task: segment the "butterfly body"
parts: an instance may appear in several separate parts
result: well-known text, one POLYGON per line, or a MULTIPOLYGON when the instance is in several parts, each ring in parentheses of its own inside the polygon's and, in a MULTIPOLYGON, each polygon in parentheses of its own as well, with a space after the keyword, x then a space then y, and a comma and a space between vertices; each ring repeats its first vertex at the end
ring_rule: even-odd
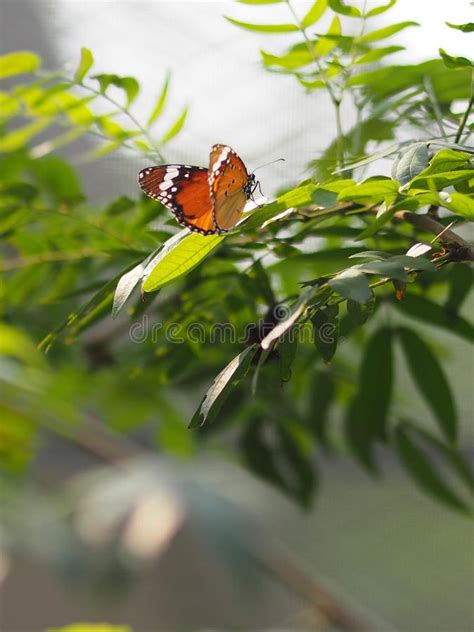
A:
POLYGON ((232 229, 240 219, 247 200, 251 199, 258 184, 253 173, 249 174, 243 162, 232 148, 218 143, 212 147, 208 169, 196 166, 171 164, 152 167, 140 171, 138 180, 141 188, 148 196, 159 201, 173 212, 178 222, 196 232, 206 235, 224 233, 232 229))

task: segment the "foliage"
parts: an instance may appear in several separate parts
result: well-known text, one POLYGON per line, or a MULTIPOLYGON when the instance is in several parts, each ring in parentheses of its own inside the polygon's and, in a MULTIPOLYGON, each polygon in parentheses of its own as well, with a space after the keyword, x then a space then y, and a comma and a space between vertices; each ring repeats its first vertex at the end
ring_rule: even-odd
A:
MULTIPOLYGON (((391 9, 393 0, 366 12, 339 0, 318 0, 300 20, 288 1, 288 23, 262 26, 227 18, 240 28, 274 37, 297 34, 301 41, 279 54, 260 51, 265 70, 292 75, 303 90, 328 92, 335 111, 336 137, 312 163, 313 177, 280 193, 273 202, 255 209, 230 234, 206 237, 179 230, 166 209, 151 199, 121 197, 99 207, 86 199, 78 172, 59 150, 88 133, 100 138, 100 146, 85 159, 104 159, 110 152, 127 149, 161 162, 167 145, 185 126, 187 107, 178 111, 172 127, 155 135, 154 127, 168 103, 170 76, 166 77, 145 125, 130 110, 141 88, 135 78, 103 73, 91 76, 93 54, 84 48, 74 78, 40 70, 40 60, 31 52, 17 52, 0 58, 0 77, 15 77, 14 85, 0 93, 0 229, 2 234, 4 283, 0 348, 3 369, 1 462, 9 473, 20 473, 41 441, 41 427, 76 441, 79 429, 94 417, 118 433, 151 427, 158 451, 189 457, 209 438, 233 448, 250 470, 308 506, 316 489, 315 451, 344 448, 374 476, 380 472, 376 449, 383 444, 394 448, 407 472, 420 487, 451 508, 468 513, 472 478, 460 450, 457 406, 439 349, 420 328, 426 322, 449 335, 472 341, 473 329, 462 313, 471 283, 472 247, 455 230, 474 218, 472 125, 472 61, 440 51, 441 58, 415 65, 381 65, 402 47, 379 43, 416 24, 410 21, 370 30, 370 19, 391 9), (394 354, 403 351, 412 383, 429 406, 426 418, 408 422, 402 408, 394 354), (364 177, 365 166, 383 157, 392 159, 392 174, 364 177), (352 100, 358 114, 355 126, 344 131, 340 104, 352 100), (189 404, 201 400, 188 428, 189 404), (319 33, 318 22, 329 16, 329 29, 319 33), (460 113, 459 99, 468 102, 460 113)), ((269 0, 245 0, 245 4, 270 4, 269 0)), ((469 37, 469 25, 454 26, 469 37)))

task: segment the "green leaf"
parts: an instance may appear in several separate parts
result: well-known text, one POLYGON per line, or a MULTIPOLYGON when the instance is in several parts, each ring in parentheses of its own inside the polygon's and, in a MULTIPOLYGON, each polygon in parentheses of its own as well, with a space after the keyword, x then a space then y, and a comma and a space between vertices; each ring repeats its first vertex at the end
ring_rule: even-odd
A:
POLYGON ((282 336, 278 345, 278 352, 280 368, 280 378, 282 382, 288 382, 291 378, 292 374, 291 367, 296 355, 298 343, 297 329, 295 328, 290 330, 283 336, 282 336))
POLYGON ((397 209, 389 208, 388 210, 381 214, 365 229, 356 237, 357 241, 365 240, 373 235, 389 221, 394 215, 397 209))
POLYGON ((330 363, 336 351, 337 347, 339 334, 338 305, 331 305, 324 308, 320 308, 311 319, 313 330, 313 341, 318 351, 321 355, 325 363, 330 363))
POLYGON ((302 294, 297 302, 290 308, 286 308, 287 315, 276 324, 274 328, 262 339, 261 344, 262 349, 266 350, 270 348, 272 344, 293 326, 304 312, 309 301, 314 293, 314 288, 308 288, 302 294))
POLYGON ((389 55, 400 51, 406 48, 402 46, 388 46, 390 47, 376 48, 371 50, 363 54, 359 57, 355 59, 355 64, 365 64, 372 63, 381 59, 389 55))
POLYGON ((360 10, 356 7, 344 4, 343 0, 328 0, 328 4, 333 11, 340 14, 352 17, 361 17, 362 14, 360 10))
POLYGON ((350 186, 342 190, 337 197, 339 201, 351 200, 370 199, 371 203, 376 203, 388 197, 392 198, 397 195, 399 187, 398 183, 389 178, 381 176, 377 176, 368 179, 361 183, 354 186, 350 186))
POLYGON ((403 301, 394 301, 393 304, 396 308, 408 315, 419 320, 424 323, 428 323, 445 329, 449 332, 457 335, 471 342, 474 341, 474 327, 466 320, 459 315, 453 316, 453 314, 446 309, 422 296, 411 294, 406 296, 403 301))
POLYGON ((372 31, 361 36, 355 40, 359 43, 369 43, 380 40, 385 39, 411 26, 419 26, 419 23, 412 21, 406 21, 404 22, 398 23, 372 31))
POLYGON ((369 430, 370 436, 385 440, 388 413, 392 398, 393 384, 393 363, 392 340, 392 331, 388 328, 383 327, 375 332, 366 345, 359 375, 359 381, 358 396, 361 401, 364 417, 369 430))
POLYGON ((120 277, 114 294, 112 310, 112 318, 116 318, 119 313, 134 289, 143 277, 147 266, 153 258, 162 249, 159 248, 133 268, 120 277))
POLYGON ((418 175, 423 176, 447 172, 464 166, 468 164, 471 158, 470 154, 462 151, 458 151, 450 149, 440 149, 431 159, 428 166, 418 175))
POLYGON ((365 401, 357 394, 352 400, 348 406, 344 423, 344 429, 348 447, 354 455, 367 470, 372 475, 377 475, 377 470, 373 447, 374 439, 371 428, 366 420, 366 411, 368 406, 370 406, 370 402, 365 401))
POLYGON ((348 268, 337 275, 328 281, 328 285, 339 294, 343 297, 347 299, 353 300, 359 303, 366 303, 370 299, 372 295, 367 278, 363 273, 355 268, 348 268))
POLYGON ((232 360, 217 376, 201 402, 189 425, 189 428, 203 425, 206 421, 210 422, 214 420, 229 394, 248 372, 252 361, 258 349, 258 345, 253 345, 248 347, 232 360))
POLYGON ((326 10, 327 6, 327 0, 315 0, 313 5, 305 15, 301 21, 302 28, 306 28, 316 23, 322 16, 326 10))
MULTIPOLYGON (((323 57, 333 50, 337 44, 337 40, 330 37, 321 36, 315 47, 314 52, 316 57, 323 57)), ((341 25, 339 17, 336 15, 333 19, 327 32, 326 36, 337 36, 341 34, 341 25)))
POLYGON ((393 163, 391 175, 393 179, 399 181, 401 185, 406 184, 426 168, 429 160, 429 155, 426 143, 417 143, 412 145, 411 145, 403 152, 399 156, 397 160, 393 163))
POLYGON ((35 72, 40 67, 41 61, 38 55, 29 51, 18 51, 0 56, 0 79, 3 79, 20 74, 35 72))
POLYGON ((329 447, 328 432, 328 413, 335 394, 335 390, 334 379, 329 371, 318 371, 312 380, 309 387, 310 399, 307 417, 308 427, 322 445, 326 447, 329 447))
POLYGON ((474 220, 474 199, 467 195, 455 192, 439 192, 439 205, 457 214, 470 220, 474 220))
POLYGON ((447 312, 452 315, 456 315, 471 290, 473 283, 473 272, 469 266, 469 265, 458 264, 450 270, 450 285, 449 294, 445 306, 447 312))
POLYGON ((129 77, 127 76, 123 77, 113 74, 100 74, 92 77, 94 79, 98 81, 100 86, 100 91, 105 94, 109 86, 112 85, 123 90, 125 92, 127 99, 127 105, 130 105, 138 95, 140 88, 138 81, 133 77, 129 77))
POLYGON ((149 127, 159 118, 163 111, 166 103, 169 87, 170 79, 170 75, 168 74, 165 79, 162 89, 155 106, 149 118, 147 123, 147 127, 149 127))
POLYGON ((462 31, 463 32, 474 32, 474 23, 468 23, 457 25, 447 22, 446 23, 450 28, 462 31))
POLYGON ((177 135, 182 129, 187 117, 188 113, 188 108, 186 105, 176 120, 169 129, 163 136, 160 141, 160 144, 165 144, 177 135))
POLYGON ((94 58, 92 52, 87 48, 83 47, 81 50, 81 56, 80 60, 79 65, 74 75, 74 81, 80 84, 92 66, 94 62, 94 58))
POLYGON ((76 172, 70 164, 55 154, 52 154, 31 162, 30 168, 33 173, 35 178, 41 185, 44 191, 59 204, 74 204, 84 199, 80 180, 76 172))
POLYGON ((465 484, 469 491, 474 491, 474 476, 468 465, 463 459, 459 452, 430 434, 425 430, 404 419, 402 425, 406 428, 422 442, 428 444, 429 449, 434 449, 443 459, 465 484))
POLYGON ((225 235, 214 235, 204 236, 197 233, 191 233, 188 229, 184 229, 167 241, 156 256, 148 263, 141 289, 145 292, 153 292, 175 281, 188 273, 197 266, 225 239, 225 235))
POLYGON ((368 320, 369 316, 373 313, 375 306, 375 296, 365 304, 361 304, 357 302, 352 300, 348 300, 346 306, 348 315, 352 321, 356 326, 360 326, 364 324, 368 320))
POLYGON ((402 326, 397 332, 413 379, 426 402, 432 411, 446 437, 450 442, 454 442, 457 436, 457 416, 454 401, 449 384, 437 359, 425 342, 413 331, 402 326))
POLYGON ((246 30, 262 33, 282 33, 295 32, 299 30, 297 25, 292 24, 272 24, 268 25, 260 24, 253 24, 239 21, 231 18, 227 16, 224 16, 226 20, 235 25, 246 30))
POLYGON ((443 61, 448 68, 469 67, 473 67, 474 63, 469 59, 465 57, 459 56, 452 56, 447 53, 443 48, 439 48, 439 53, 443 61))
POLYGON ((408 432, 401 424, 396 428, 395 435, 396 445, 399 456, 407 471, 418 486, 438 500, 450 507, 470 514, 471 510, 464 502, 448 485, 441 477, 437 469, 433 465, 426 455, 410 437, 408 432))
POLYGON ((18 150, 27 145, 29 140, 41 132, 51 124, 51 120, 38 120, 27 124, 13 130, 0 137, 0 152, 10 152, 18 150))
POLYGON ((263 50, 260 50, 263 63, 267 66, 276 66, 288 69, 297 69, 313 62, 313 58, 308 50, 300 50, 292 51, 282 56, 273 55, 263 50))
POLYGON ((389 0, 388 4, 382 5, 381 5, 370 10, 365 14, 365 17, 371 17, 382 14, 388 10, 393 6, 394 6, 397 0, 389 0))

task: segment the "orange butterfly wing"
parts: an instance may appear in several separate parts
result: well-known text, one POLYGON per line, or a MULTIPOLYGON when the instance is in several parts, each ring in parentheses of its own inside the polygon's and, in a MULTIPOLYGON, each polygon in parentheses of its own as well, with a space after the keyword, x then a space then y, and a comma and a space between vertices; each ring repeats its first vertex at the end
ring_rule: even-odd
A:
POLYGON ((249 175, 243 162, 233 149, 228 146, 216 143, 211 149, 209 169, 209 180, 210 194, 213 205, 213 217, 218 232, 225 232, 231 230, 240 219, 247 200, 249 196, 246 187, 249 181, 249 175))
POLYGON ((138 181, 141 188, 148 196, 159 201, 173 212, 178 222, 192 230, 205 235, 214 234, 217 230, 213 215, 213 204, 211 200, 208 179, 208 170, 198 167, 183 165, 164 165, 148 168, 140 171, 138 181))

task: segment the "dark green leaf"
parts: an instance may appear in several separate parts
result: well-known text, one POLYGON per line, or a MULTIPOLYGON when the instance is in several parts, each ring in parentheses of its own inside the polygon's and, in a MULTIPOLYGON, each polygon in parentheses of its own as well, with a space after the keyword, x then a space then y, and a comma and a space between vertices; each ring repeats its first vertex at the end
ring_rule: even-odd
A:
POLYGON ((253 358, 258 349, 257 345, 248 347, 232 360, 216 377, 212 385, 207 392, 200 404, 189 425, 190 428, 203 425, 206 421, 209 422, 213 421, 217 415, 224 402, 235 387, 245 376, 249 369, 253 358))
POLYGON ((450 270, 450 287, 449 294, 445 306, 446 312, 451 315, 456 315, 470 291, 472 287, 473 277, 472 269, 467 265, 458 264, 450 270))
POLYGON ((358 396, 361 400, 360 405, 371 436, 384 439, 386 435, 387 418, 392 396, 393 378, 392 330, 386 328, 382 328, 374 333, 366 345, 365 351, 361 366, 358 396))
POLYGON ((329 447, 328 432, 328 412, 334 397, 335 392, 334 381, 329 371, 318 371, 315 377, 311 381, 309 387, 310 396, 309 407, 307 415, 308 426, 322 445, 326 447, 329 447))
POLYGON ((77 174, 71 165, 57 155, 51 154, 35 161, 31 162, 31 169, 35 178, 49 195, 53 199, 58 203, 74 204, 83 199, 81 184, 77 174))
POLYGON ((369 402, 364 402, 360 396, 356 395, 348 406, 344 424, 347 443, 350 450, 359 461, 367 470, 373 476, 377 474, 377 467, 374 455, 374 439, 372 430, 367 422, 366 415, 367 406, 370 406, 369 402))
POLYGON ((375 305, 375 297, 373 297, 365 304, 361 304, 355 301, 349 300, 347 302, 347 311, 352 321, 356 326, 360 326, 364 324, 372 313, 373 313, 375 305))
POLYGON ((474 340, 474 329, 471 324, 460 316, 454 316, 446 309, 422 296, 414 295, 407 295, 403 301, 396 301, 392 304, 397 308, 410 316, 418 319, 422 322, 445 328, 449 332, 460 336, 471 342, 474 340))
POLYGON ((413 330, 403 327, 398 329, 398 334, 411 375, 421 394, 432 411, 448 441, 454 442, 457 436, 457 416, 454 401, 449 384, 438 360, 423 340, 413 331, 413 330))
POLYGON ((439 501, 453 508, 461 511, 465 513, 472 513, 469 508, 446 483, 426 455, 410 437, 406 429, 399 425, 395 432, 396 445, 399 456, 407 471, 414 481, 422 489, 430 494, 439 501))
POLYGON ((135 206, 136 202, 130 198, 126 196, 121 196, 115 200, 108 205, 106 209, 106 212, 108 215, 115 216, 130 210, 135 206))
POLYGON ((283 33, 294 32, 298 31, 298 27, 293 24, 253 24, 239 21, 231 18, 227 16, 224 16, 226 20, 235 25, 246 30, 262 33, 283 33))
POLYGON ((329 286, 339 294, 345 298, 361 303, 365 303, 371 298, 371 290, 366 276, 360 271, 354 268, 348 268, 328 281, 329 286))
POLYGON ((282 382, 286 382, 290 381, 292 374, 291 367, 296 355, 298 343, 298 333, 297 328, 293 328, 286 332, 286 333, 280 340, 278 347, 278 351, 280 367, 280 378, 282 382))
POLYGON ((446 23, 450 28, 462 31, 463 32, 474 32, 474 23, 468 23, 457 25, 447 22, 446 23))
POLYGON ((107 91, 108 87, 112 85, 123 90, 125 92, 127 99, 127 105, 130 105, 135 99, 139 92, 140 87, 137 80, 133 77, 129 77, 127 76, 123 77, 113 74, 100 74, 92 77, 92 79, 96 79, 99 83, 101 92, 104 93, 107 91))
POLYGON ((439 48, 439 53, 445 64, 448 68, 469 67, 473 67, 474 63, 469 59, 465 57, 459 56, 452 56, 447 53, 443 48, 439 48))
POLYGON ((84 78, 92 66, 94 62, 93 53, 87 48, 83 47, 81 50, 81 56, 80 60, 79 65, 74 75, 74 79, 77 83, 81 83, 84 78))
POLYGON ((330 363, 336 351, 337 347, 339 331, 338 312, 338 305, 332 305, 325 308, 320 308, 311 319, 313 330, 313 338, 315 346, 321 355, 325 363, 330 363))

